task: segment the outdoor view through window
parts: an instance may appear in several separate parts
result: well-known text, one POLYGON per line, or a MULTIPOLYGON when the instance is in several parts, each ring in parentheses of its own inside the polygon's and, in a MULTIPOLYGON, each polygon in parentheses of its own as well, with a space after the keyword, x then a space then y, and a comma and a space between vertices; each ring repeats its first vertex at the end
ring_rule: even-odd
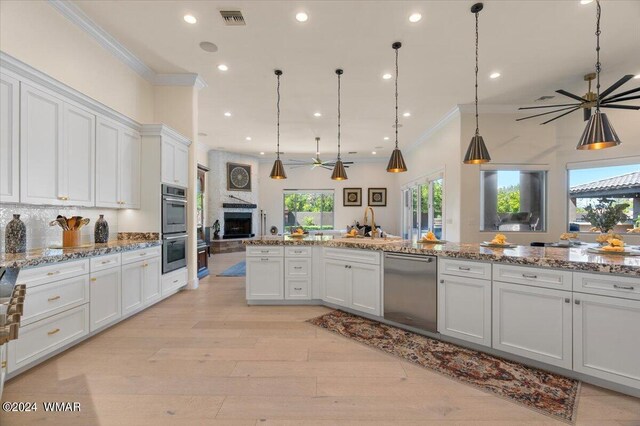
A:
POLYGON ((285 232, 289 232, 298 228, 302 228, 307 231, 329 230, 334 228, 334 190, 313 190, 309 191, 289 190, 284 190, 284 228, 285 232))

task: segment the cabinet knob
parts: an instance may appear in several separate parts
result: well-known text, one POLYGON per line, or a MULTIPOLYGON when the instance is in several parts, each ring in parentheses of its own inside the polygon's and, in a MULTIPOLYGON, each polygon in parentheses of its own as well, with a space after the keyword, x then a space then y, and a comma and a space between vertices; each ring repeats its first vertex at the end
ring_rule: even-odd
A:
POLYGON ((577 305, 580 305, 581 304, 580 300, 577 299, 573 302, 577 305))
POLYGON ((570 303, 570 298, 565 298, 565 303, 570 303))
POLYGON ((440 282, 442 284, 444 284, 445 280, 443 279, 441 279, 440 282))
POLYGON ((98 279, 94 277, 90 279, 92 282, 98 281, 96 280, 98 279))

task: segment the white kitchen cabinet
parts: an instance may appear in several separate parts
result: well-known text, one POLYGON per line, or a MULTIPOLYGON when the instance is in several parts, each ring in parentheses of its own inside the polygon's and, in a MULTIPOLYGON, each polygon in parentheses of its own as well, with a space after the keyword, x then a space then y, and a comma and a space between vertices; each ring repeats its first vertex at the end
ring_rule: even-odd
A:
POLYGON ((143 302, 144 306, 149 306, 158 301, 161 297, 161 257, 156 257, 145 261, 146 266, 144 267, 143 276, 143 302))
MULTIPOLYGON (((340 260, 325 256, 324 267, 323 300, 330 303, 377 316, 381 316, 381 290, 380 265, 367 263, 340 260)), ((328 255, 337 257, 342 254, 334 250, 328 255)))
POLYGON ((491 347, 491 329, 492 313, 491 306, 492 284, 490 280, 444 275, 440 276, 438 287, 438 303, 437 307, 438 317, 438 331, 442 334, 486 346, 491 347))
POLYGON ((120 153, 120 197, 121 207, 128 208, 140 208, 140 171, 141 149, 141 141, 139 133, 132 130, 123 128, 121 132, 119 155, 120 153))
POLYGON ((146 263, 145 261, 122 265, 122 315, 126 315, 137 310, 142 308, 144 304, 144 271, 146 263))
POLYGON ((59 192, 63 194, 63 202, 68 205, 93 207, 95 203, 94 189, 95 185, 95 173, 94 169, 95 159, 95 116, 87 111, 65 103, 63 113, 63 155, 59 160, 61 171, 61 188, 59 192))
POLYGON ((6 74, 0 74, 0 202, 11 202, 15 203, 19 202, 19 143, 20 145, 19 132, 20 121, 19 96, 20 84, 18 80, 6 74))
POLYGON ((122 315, 121 284, 121 267, 115 267, 91 274, 90 285, 90 331, 92 332, 117 321, 122 315))
POLYGON ((293 254, 293 256, 285 259, 285 299, 309 300, 311 297, 311 282, 312 278, 311 273, 312 269, 312 261, 310 257, 303 257, 299 254, 293 254))
POLYGON ((162 297, 168 296, 178 291, 182 287, 187 286, 188 279, 187 268, 185 267, 162 275, 161 282, 161 293, 162 297))
POLYGON ((349 306, 349 285, 347 273, 347 266, 345 262, 325 258, 324 265, 324 281, 323 290, 324 288, 323 300, 336 305, 347 307, 349 306))
POLYGON ((557 366, 572 369, 572 293, 568 291, 557 290, 524 285, 499 282, 493 281, 493 325, 492 336, 493 348, 557 366))
POLYGON ((585 374, 640 389, 640 301, 589 294, 583 294, 575 293, 573 308, 573 331, 574 347, 573 370, 585 374))
POLYGON ((266 257, 248 257, 246 259, 246 296, 247 300, 284 300, 284 258, 268 256, 266 257))
POLYGON ((188 187, 188 147, 181 143, 167 136, 162 136, 161 161, 161 173, 162 183, 184 187, 188 187))
POLYGON ((2 397, 4 387, 4 384, 7 372, 7 366, 8 362, 7 353, 7 344, 2 344, 4 345, 0 345, 0 401, 2 397))

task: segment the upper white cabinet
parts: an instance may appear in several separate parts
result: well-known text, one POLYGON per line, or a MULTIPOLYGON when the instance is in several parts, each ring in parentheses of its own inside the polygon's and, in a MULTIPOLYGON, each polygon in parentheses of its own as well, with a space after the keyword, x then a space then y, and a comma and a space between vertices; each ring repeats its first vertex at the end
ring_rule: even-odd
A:
POLYGON ((0 74, 0 202, 19 202, 19 125, 20 121, 19 98, 19 81, 16 79, 5 74, 0 74))
POLYGON ((139 133, 129 129, 123 128, 121 134, 119 154, 120 152, 120 196, 121 206, 125 208, 140 208, 140 163, 141 141, 139 133))
POLYGON ((65 103, 64 107, 63 146, 63 155, 61 159, 62 171, 62 186, 65 199, 65 203, 80 206, 94 206, 95 201, 94 190, 95 174, 94 170, 95 158, 95 116, 84 110, 65 103))
POLYGON ((182 143, 167 136, 163 136, 161 152, 162 163, 161 167, 162 183, 184 187, 188 187, 188 147, 182 143))

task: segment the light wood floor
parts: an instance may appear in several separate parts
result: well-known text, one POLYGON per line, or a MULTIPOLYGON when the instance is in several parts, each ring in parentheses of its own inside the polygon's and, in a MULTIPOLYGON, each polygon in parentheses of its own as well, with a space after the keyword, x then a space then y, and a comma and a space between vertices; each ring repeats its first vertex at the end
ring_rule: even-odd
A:
MULTIPOLYGON (((303 321, 328 311, 322 307, 248 307, 244 300, 244 278, 221 278, 214 275, 243 259, 243 252, 212 256, 212 277, 202 280, 198 291, 184 291, 98 335, 8 382, 3 397, 4 401, 80 401, 82 413, 44 413, 41 407, 36 413, 10 414, 0 413, 1 426, 39 424, 70 425, 309 425, 398 424, 433 425, 541 425, 562 424, 545 416, 375 350, 307 324, 303 321)), ((578 419, 579 425, 640 425, 640 400, 584 384, 580 397, 578 419)))

